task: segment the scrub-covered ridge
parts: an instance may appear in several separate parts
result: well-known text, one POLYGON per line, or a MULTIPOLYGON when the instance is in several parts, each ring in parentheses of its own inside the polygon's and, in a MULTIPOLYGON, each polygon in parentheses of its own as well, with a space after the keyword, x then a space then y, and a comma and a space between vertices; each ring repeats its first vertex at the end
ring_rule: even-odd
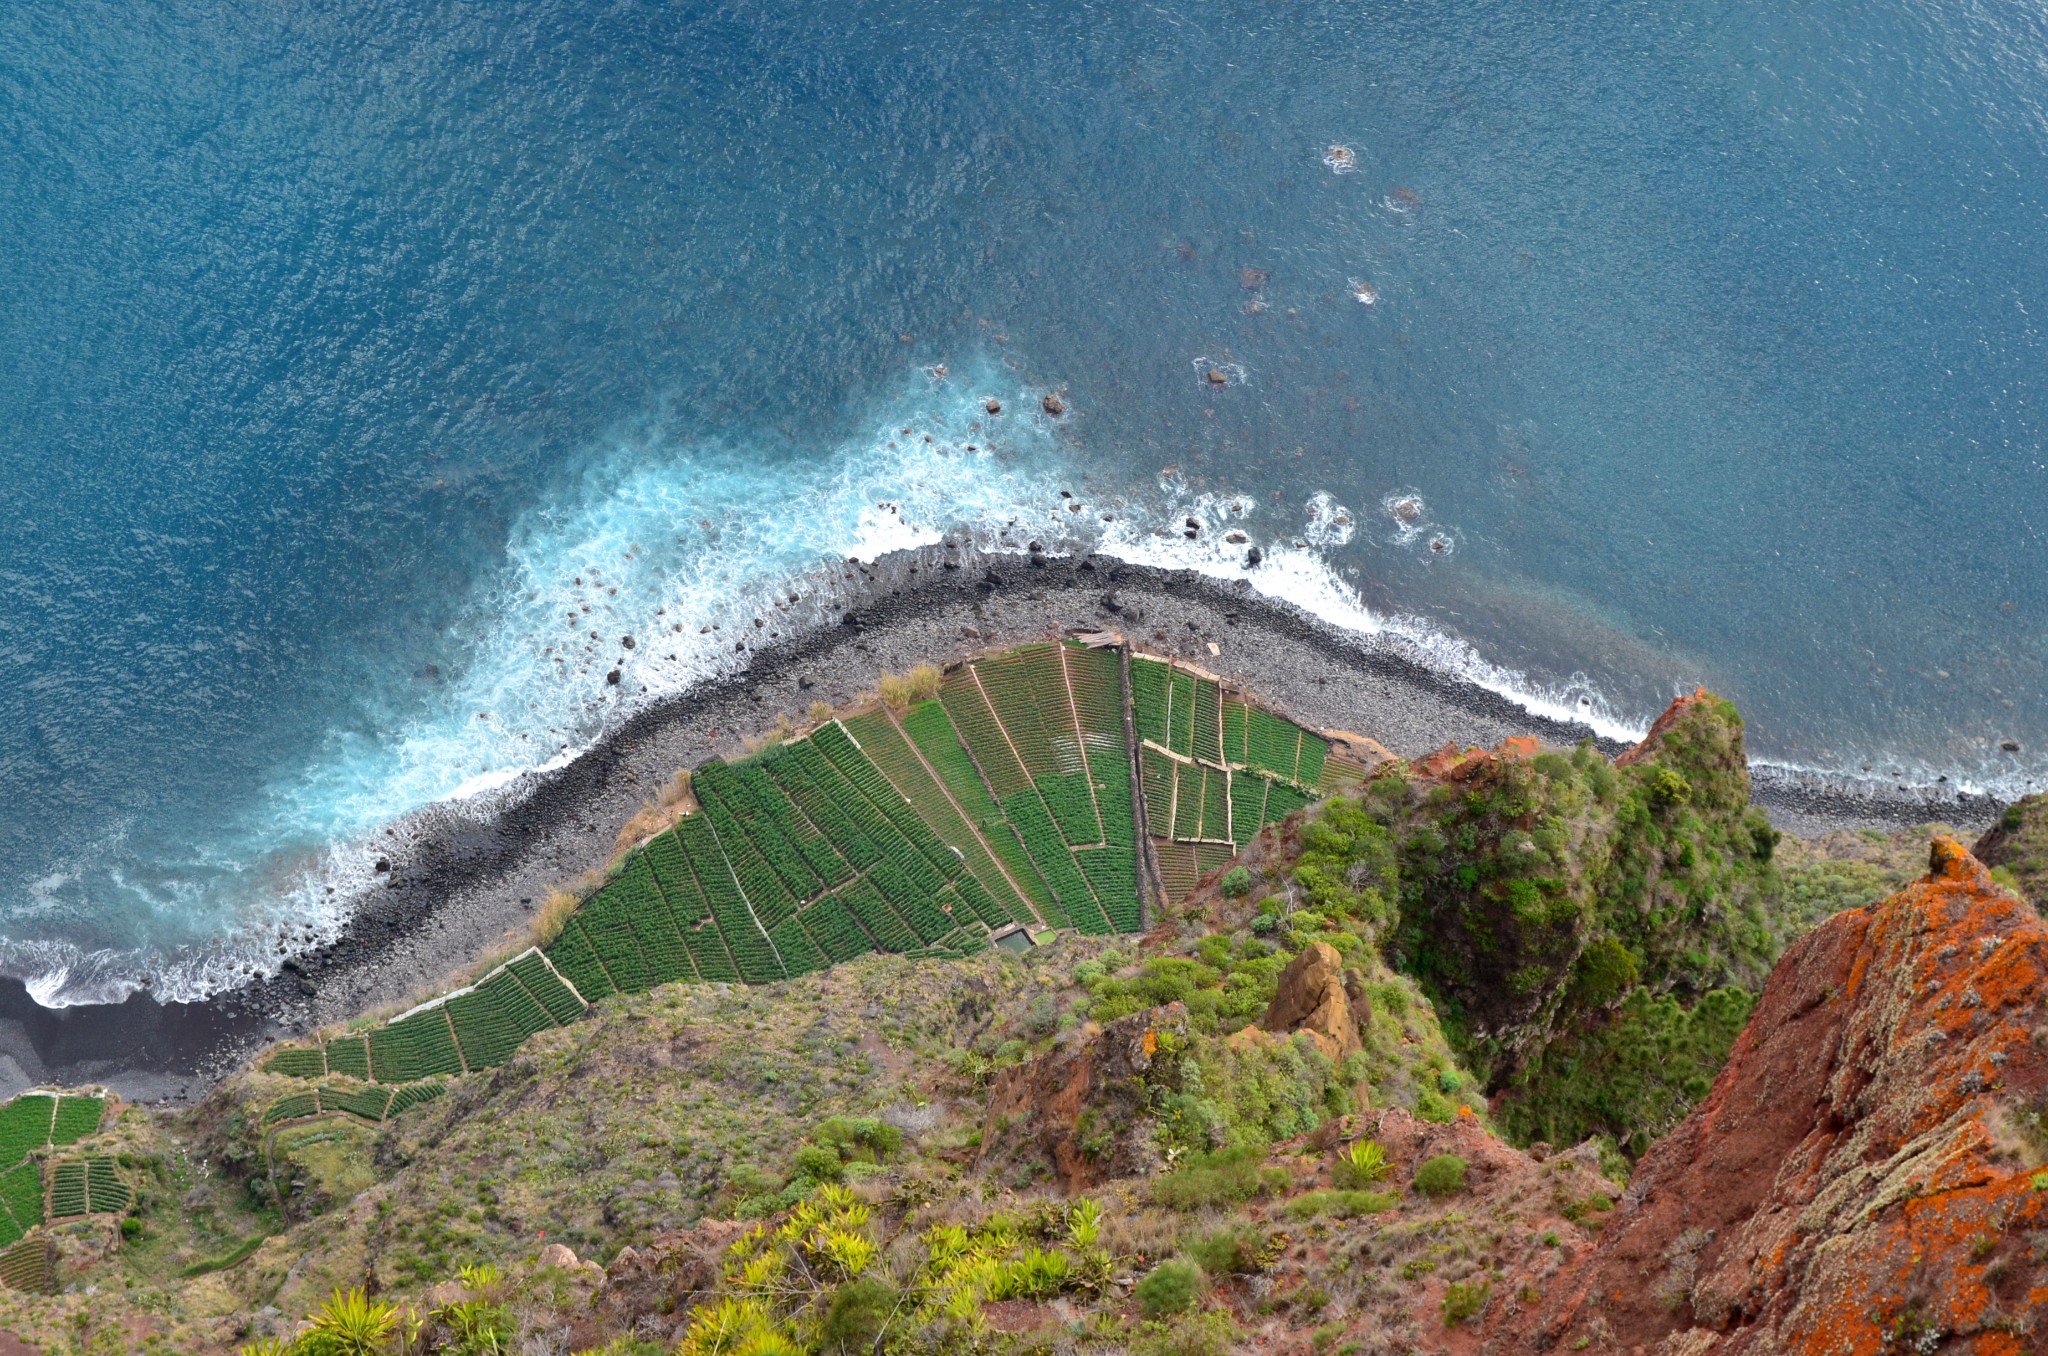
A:
POLYGON ((1621 757, 1520 739, 1406 760, 1289 722, 1207 674, 1098 637, 1007 651, 888 684, 883 698, 785 730, 748 757, 703 764, 548 938, 410 1012, 276 1048, 187 1111, 24 1096, 0 1112, 25 1129, 5 1205, 27 1234, 0 1256, 0 1324, 39 1351, 664 1353, 1414 1351, 1561 1343, 1568 1349, 1778 1349, 1849 1285, 1871 1284, 1877 1333, 2001 1334, 2034 1255, 2012 1239, 2034 1183, 2030 984, 1986 970, 2042 925, 1945 838, 1932 877, 1883 904, 1925 860, 1925 831, 1783 839, 1751 805, 1740 715, 1706 692, 1682 699, 1621 757))

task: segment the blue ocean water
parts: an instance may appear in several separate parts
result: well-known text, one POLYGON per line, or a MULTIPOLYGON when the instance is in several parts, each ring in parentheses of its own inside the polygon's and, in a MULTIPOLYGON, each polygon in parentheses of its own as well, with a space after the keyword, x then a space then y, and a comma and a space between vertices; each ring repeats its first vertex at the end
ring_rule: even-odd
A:
POLYGON ((816 565, 950 530, 1042 532, 1070 487, 1107 550, 1236 574, 1238 552, 1162 530, 1190 510, 1237 517, 1273 554, 1251 577, 1346 624, 1396 630, 1445 665, 1626 732, 1697 681, 1740 701, 1762 757, 2016 791, 2047 772, 2043 406, 2048 285, 2048 12, 1936 0, 1786 7, 1459 3, 524 3, 333 0, 294 6, 132 0, 0 8, 0 962, 48 1003, 114 998, 147 973, 163 995, 198 995, 334 924, 368 861, 362 843, 404 812, 575 752, 631 706, 733 664, 726 628, 821 608, 816 565))

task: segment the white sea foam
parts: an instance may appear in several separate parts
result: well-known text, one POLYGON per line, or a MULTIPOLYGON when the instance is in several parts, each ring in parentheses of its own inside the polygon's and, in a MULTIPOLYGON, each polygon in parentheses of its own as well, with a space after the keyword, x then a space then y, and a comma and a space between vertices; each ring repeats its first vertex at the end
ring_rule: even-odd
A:
MULTIPOLYGON (((642 705, 743 668, 753 647, 831 623, 846 600, 843 565, 964 533, 985 549, 1023 552, 1031 538, 1081 544, 1131 562, 1237 581, 1552 719, 1580 723, 1613 740, 1639 739, 1652 712, 1616 711, 1583 674, 1553 683, 1496 663, 1427 620, 1372 610, 1330 559, 1359 533, 1359 515, 1324 491, 1282 507, 1229 491, 1196 491, 1172 474, 1139 494, 1096 496, 1089 513, 1061 514, 1058 488, 1076 483, 1053 422, 1037 413, 1037 398, 993 366, 935 377, 920 371, 861 435, 765 470, 759 450, 714 441, 679 447, 651 437, 623 438, 592 462, 572 492, 525 515, 512 532, 503 569, 474 596, 463 631, 468 645, 438 688, 366 702, 352 728, 372 734, 338 732, 306 765, 279 774, 260 822, 211 849, 211 879, 232 882, 240 914, 215 937, 165 954, 36 943, 10 944, 3 960, 47 1006, 120 1000, 147 974, 159 998, 197 999, 274 968, 284 953, 336 935, 355 900, 384 881, 372 866, 405 816, 433 803, 485 815, 520 788, 522 774, 563 766, 642 705), (1008 413, 990 417, 983 404, 994 395, 1008 413)), ((1431 520, 1420 492, 1402 489, 1381 503, 1386 542, 1422 554, 1455 534, 1431 520)), ((183 884, 121 883, 154 910, 221 909, 183 884)))
MULTIPOLYGON (((281 939, 293 949, 337 934, 354 899, 383 881, 371 865, 390 841, 387 827, 429 804, 486 813, 527 773, 566 763, 642 705, 742 668, 757 644, 785 639, 837 617, 843 580, 829 562, 873 559, 962 531, 996 549, 1061 538, 1054 518, 1065 464, 1037 397, 997 364, 936 378, 920 371, 864 432, 816 453, 765 466, 761 450, 718 441, 676 446, 657 437, 627 437, 595 457, 571 493, 524 516, 512 531, 504 567, 473 598, 463 630, 465 647, 435 691, 377 694, 303 766, 281 772, 265 795, 262 816, 231 837, 254 860, 280 842, 310 845, 286 861, 212 863, 239 895, 235 923, 205 944, 162 955, 115 949, 87 952, 60 943, 12 944, 3 959, 45 1005, 119 1001, 149 974, 159 998, 195 999, 277 966, 281 939), (987 413, 992 396, 1006 413, 987 413)), ((223 910, 182 882, 124 886, 143 908, 206 918, 223 910)))

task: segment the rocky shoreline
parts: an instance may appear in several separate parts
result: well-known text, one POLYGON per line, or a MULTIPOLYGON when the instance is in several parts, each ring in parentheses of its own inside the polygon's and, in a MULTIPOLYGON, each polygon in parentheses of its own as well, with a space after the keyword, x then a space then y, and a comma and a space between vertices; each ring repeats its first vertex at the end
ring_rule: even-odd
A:
MULTIPOLYGON (((856 601, 834 624, 754 650, 744 671, 642 711, 565 768, 528 776, 484 801, 430 808, 389 831, 386 885, 364 896, 340 939, 289 961, 282 972, 200 1004, 161 1004, 140 994, 119 1005, 44 1009, 14 980, 0 981, 0 1084, 101 1082, 134 1101, 196 1099, 267 1043, 434 990, 483 956, 516 948, 548 892, 605 863, 621 826, 679 769, 742 750, 742 740, 821 700, 844 706, 886 673, 1078 629, 1116 629, 1147 648, 1201 665, 1312 726, 1359 731, 1405 757, 1453 743, 1487 745, 1519 733, 1570 744, 1592 733, 1584 727, 1535 716, 1509 700, 1423 667, 1391 641, 1340 630, 1291 605, 1259 596, 1249 586, 1095 557, 989 555, 952 543, 893 554, 858 570, 856 601)), ((2002 807, 1990 798, 1756 768, 1756 798, 1783 828, 1802 834, 1862 825, 1903 825, 1938 819, 1964 827, 1986 824, 2002 807)))

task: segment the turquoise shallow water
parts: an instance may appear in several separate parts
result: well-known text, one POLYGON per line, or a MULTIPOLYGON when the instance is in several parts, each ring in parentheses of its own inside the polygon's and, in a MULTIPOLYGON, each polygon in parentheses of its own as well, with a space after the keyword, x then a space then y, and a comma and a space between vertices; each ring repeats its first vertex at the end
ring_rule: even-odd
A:
POLYGON ((360 842, 406 811, 574 752, 631 706, 731 665, 731 628, 799 626, 818 607, 812 567, 963 527, 1015 542, 1060 522, 1122 555, 1236 573, 1224 516, 1272 552, 1253 578, 1346 624, 1400 629, 1440 663, 1625 733, 1696 681, 1737 698, 1764 757, 2018 791, 2048 769, 2043 690, 2043 308, 2048 306, 2048 21, 2037 11, 1941 3, 1740 7, 1433 5, 410 4, 279 6, 140 3, 8 8, 0 26, 0 930, 6 967, 50 1003, 113 997, 146 972, 170 995, 206 992, 291 937, 330 929, 365 870, 360 842), (1192 544, 1178 530, 1190 510, 1217 526, 1192 544))

